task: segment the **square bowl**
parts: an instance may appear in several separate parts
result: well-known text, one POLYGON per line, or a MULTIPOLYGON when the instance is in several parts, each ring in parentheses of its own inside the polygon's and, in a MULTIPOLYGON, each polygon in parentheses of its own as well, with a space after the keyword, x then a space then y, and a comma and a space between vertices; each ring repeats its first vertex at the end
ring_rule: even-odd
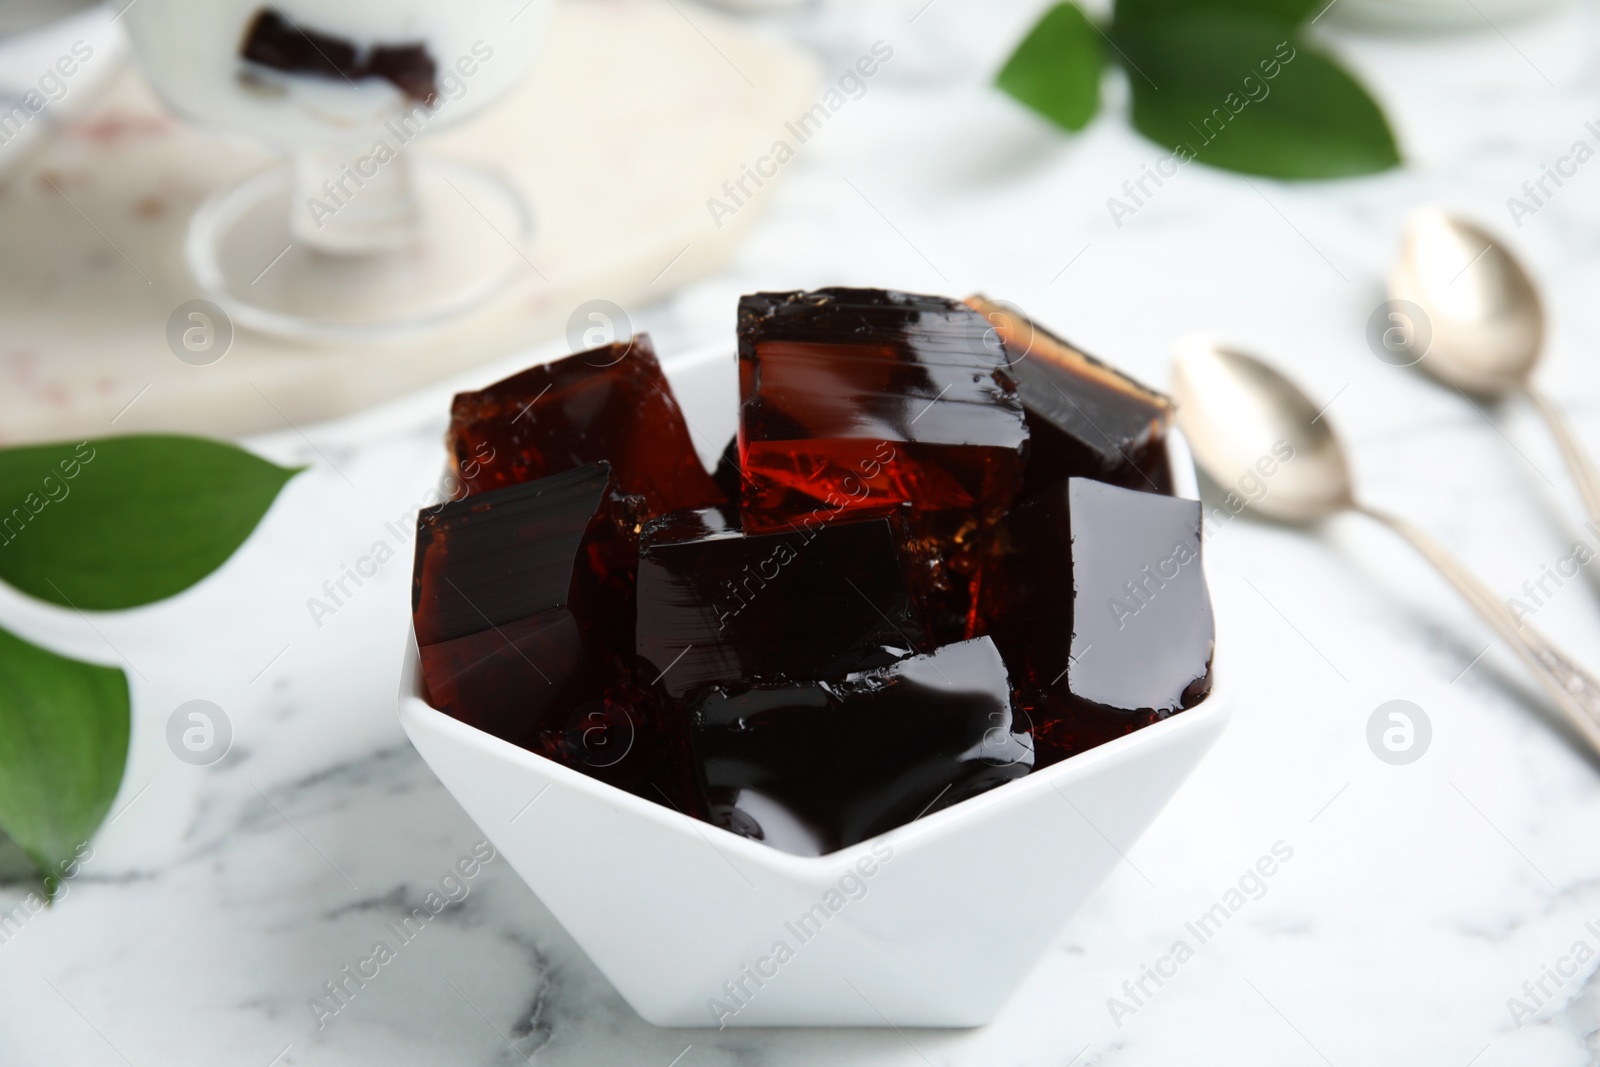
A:
MULTIPOLYGON (((639 1015, 663 1027, 834 1026, 969 1027, 989 1023, 1064 926, 1166 804, 1223 729, 1231 709, 1219 685, 1202 704, 864 842, 823 856, 794 856, 628 793, 455 720, 424 701, 415 638, 407 648, 400 687, 400 718, 407 735, 443 784, 639 1015)), ((721 346, 662 364, 704 459, 712 459, 735 431, 738 374, 730 347, 721 346)), ((1168 442, 1178 496, 1198 497, 1191 456, 1175 428, 1168 442)))

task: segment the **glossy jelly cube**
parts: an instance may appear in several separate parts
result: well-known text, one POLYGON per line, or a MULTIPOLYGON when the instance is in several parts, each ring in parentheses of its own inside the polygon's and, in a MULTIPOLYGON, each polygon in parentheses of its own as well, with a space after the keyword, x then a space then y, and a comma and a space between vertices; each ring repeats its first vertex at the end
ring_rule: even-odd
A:
POLYGON ((596 655, 604 650, 605 615, 617 605, 602 593, 605 578, 590 571, 588 551, 610 535, 605 508, 609 472, 603 465, 591 464, 558 475, 428 509, 419 514, 412 612, 427 688, 435 706, 516 744, 530 745, 553 713, 576 706, 593 687, 596 655), (575 609, 586 600, 592 620, 587 635, 575 609))
POLYGON ((1127 488, 1171 494, 1173 486, 1165 439, 1173 414, 1173 402, 1038 326, 1017 312, 976 295, 966 301, 990 323, 1005 349, 1007 370, 1016 381, 1030 433, 1030 451, 1021 497, 1027 498, 1062 479, 1075 476, 1090 477, 1127 488))
POLYGON ((739 441, 744 488, 741 510, 747 531, 775 530, 812 514, 867 511, 908 501, 923 509, 958 509, 982 516, 999 515, 1021 485, 1028 431, 1013 381, 1002 367, 1005 358, 980 315, 969 307, 947 299, 878 290, 826 289, 819 291, 746 295, 740 300, 738 336, 741 399, 739 441))
POLYGON ((741 503, 743 475, 739 461, 737 437, 730 440, 719 454, 718 461, 713 472, 713 480, 728 502, 737 509, 741 503))
POLYGON ((1085 478, 1071 478, 1018 505, 1007 521, 1011 552, 993 594, 994 634, 1018 687, 1018 700, 1040 745, 1041 766, 1197 704, 1209 692, 1214 635, 1213 614, 1201 562, 1199 502, 1126 489, 1085 478))
POLYGON ((716 682, 838 679, 849 672, 888 662, 924 645, 888 517, 842 520, 778 533, 749 534, 739 531, 733 512, 715 508, 673 513, 647 522, 640 533, 636 639, 639 679, 677 697, 697 687, 716 682))
MULTIPOLYGON (((959 510, 924 511, 909 503, 882 510, 893 518, 892 526, 919 619, 932 644, 944 644, 977 636, 983 630, 975 612, 976 593, 982 582, 983 568, 995 550, 994 522, 959 510)), ((743 499, 743 475, 739 463, 736 438, 723 449, 713 477, 733 506, 743 499)), ((828 511, 799 518, 796 523, 802 526, 832 514, 828 511)))
POLYGON ((430 704, 473 726, 649 798, 692 808, 686 733, 652 695, 634 685, 626 642, 632 642, 633 517, 615 492, 605 464, 588 464, 566 472, 425 510, 419 516, 413 595, 414 625, 430 704))
POLYGON ((984 590, 1004 548, 998 519, 983 518, 958 510, 924 511, 906 504, 896 528, 917 609, 932 643, 941 645, 986 634, 989 625, 980 612, 984 590))
POLYGON ((622 493, 643 497, 648 515, 723 503, 724 498, 696 455, 688 426, 659 367, 648 337, 642 334, 630 341, 592 350, 529 369, 479 391, 455 395, 448 441, 454 471, 472 494, 562 472, 585 463, 607 461, 622 493))
POLYGON ((711 799, 714 822, 789 852, 814 855, 838 850, 1027 774, 1034 762, 1030 737, 1014 731, 1006 669, 994 644, 986 637, 902 659, 884 668, 853 674, 839 683, 743 684, 701 689, 688 700, 694 752, 711 799))

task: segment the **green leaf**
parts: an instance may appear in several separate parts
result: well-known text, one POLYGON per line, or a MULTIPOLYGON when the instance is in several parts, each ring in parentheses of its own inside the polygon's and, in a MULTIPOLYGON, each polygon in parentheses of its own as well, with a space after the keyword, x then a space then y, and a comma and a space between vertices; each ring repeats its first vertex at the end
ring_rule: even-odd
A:
POLYGON ((197 437, 149 435, 0 450, 0 579, 40 599, 81 609, 116 610, 145 604, 180 592, 218 568, 248 536, 294 470, 284 469, 231 445, 197 437))
POLYGON ((1330 0, 1115 0, 1115 22, 1118 29, 1136 29, 1151 19, 1221 11, 1230 11, 1254 15, 1290 25, 1296 25, 1325 7, 1330 0))
POLYGON ((1100 32, 1081 10, 1071 3, 1061 3, 1050 9, 1017 47, 997 76, 997 85, 1008 94, 1067 130, 1078 130, 1086 126, 1099 108, 1099 91, 1103 62, 1100 32))
POLYGON ((1160 18, 1119 30, 1117 41, 1136 69, 1129 71, 1135 127, 1165 148, 1191 151, 1202 163, 1239 172, 1288 179, 1336 178, 1373 173, 1399 165, 1400 157, 1392 132, 1379 106, 1356 80, 1332 59, 1294 40, 1289 29, 1278 22, 1234 11, 1160 18))
POLYGON ((123 671, 69 659, 36 646, 0 629, 0 827, 44 873, 60 875, 61 867, 90 837, 105 817, 121 783, 128 752, 130 725, 129 689, 123 671))
POLYGON ((35 865, 28 855, 2 832, 0 832, 0 886, 30 880, 35 874, 35 865))

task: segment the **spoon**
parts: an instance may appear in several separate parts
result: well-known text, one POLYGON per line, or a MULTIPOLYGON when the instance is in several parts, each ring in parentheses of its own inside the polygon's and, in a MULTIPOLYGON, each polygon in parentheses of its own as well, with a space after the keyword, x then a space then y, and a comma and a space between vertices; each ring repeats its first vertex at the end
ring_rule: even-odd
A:
POLYGON ((1310 523, 1347 510, 1363 514, 1387 526, 1417 549, 1520 657, 1583 738, 1600 754, 1600 683, 1525 622, 1519 622, 1494 593, 1470 573, 1436 541, 1408 521, 1360 502, 1356 497, 1346 455, 1335 434, 1306 395, 1275 370, 1255 358, 1199 338, 1185 338, 1176 349, 1172 387, 1181 428, 1199 465, 1222 486, 1238 485, 1247 472, 1255 473, 1263 458, 1282 460, 1268 484, 1268 492, 1248 505, 1266 517, 1297 524, 1310 523))
POLYGON ((1540 355, 1545 328, 1544 310, 1532 280, 1516 258, 1483 229, 1434 205, 1415 210, 1408 222, 1388 284, 1390 299, 1410 301, 1422 310, 1427 321, 1409 324, 1420 351, 1420 365, 1435 378, 1462 391, 1496 399, 1515 394, 1527 397, 1549 426, 1579 491, 1591 522, 1600 529, 1600 477, 1559 408, 1529 382, 1540 355))

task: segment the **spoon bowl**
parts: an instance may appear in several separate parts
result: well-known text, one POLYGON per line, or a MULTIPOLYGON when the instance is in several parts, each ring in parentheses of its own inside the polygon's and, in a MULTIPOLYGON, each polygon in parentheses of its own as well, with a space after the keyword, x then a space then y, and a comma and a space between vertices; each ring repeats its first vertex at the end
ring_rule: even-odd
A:
POLYGON ((1403 237, 1400 254, 1389 279, 1390 299, 1411 302, 1416 308, 1389 308, 1390 320, 1419 352, 1420 365, 1436 378, 1464 392, 1494 398, 1520 393, 1531 402, 1551 430, 1582 498, 1591 523, 1600 525, 1600 475, 1558 404, 1529 381, 1542 349, 1546 318, 1533 281, 1514 256, 1483 229, 1434 205, 1414 211, 1403 237))
POLYGON ((1196 335, 1177 343, 1171 388, 1177 403, 1177 418, 1199 466, 1218 484, 1232 488, 1253 473, 1271 476, 1267 492, 1247 504, 1268 517, 1292 523, 1313 522, 1353 506, 1353 485, 1345 453, 1338 439, 1310 399, 1283 375, 1254 357, 1196 335))
POLYGON ((1421 308, 1426 322, 1404 324, 1429 335, 1419 366, 1442 382, 1482 396, 1498 397, 1524 390, 1541 353, 1545 326, 1544 310, 1533 281, 1517 259, 1487 231, 1436 206, 1421 207, 1410 216, 1388 284, 1390 300, 1411 302, 1421 308))

